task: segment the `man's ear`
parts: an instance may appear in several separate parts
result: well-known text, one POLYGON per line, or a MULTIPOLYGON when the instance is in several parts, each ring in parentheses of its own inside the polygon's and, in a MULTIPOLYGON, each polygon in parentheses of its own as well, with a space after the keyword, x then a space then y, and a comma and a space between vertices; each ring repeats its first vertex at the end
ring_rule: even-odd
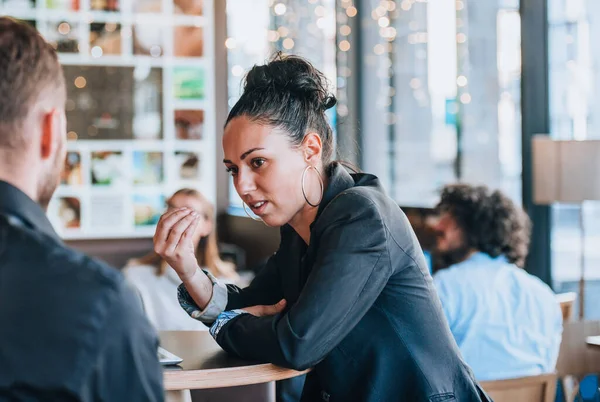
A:
POLYGON ((56 146, 58 132, 57 130, 59 115, 57 109, 53 109, 48 112, 44 112, 42 120, 42 125, 40 147, 40 155, 43 159, 47 159, 51 157, 54 149, 56 146))
POLYGON ((322 154, 322 142, 321 138, 317 133, 311 132, 306 135, 303 141, 302 145, 304 156, 306 161, 309 165, 314 166, 321 160, 322 154))

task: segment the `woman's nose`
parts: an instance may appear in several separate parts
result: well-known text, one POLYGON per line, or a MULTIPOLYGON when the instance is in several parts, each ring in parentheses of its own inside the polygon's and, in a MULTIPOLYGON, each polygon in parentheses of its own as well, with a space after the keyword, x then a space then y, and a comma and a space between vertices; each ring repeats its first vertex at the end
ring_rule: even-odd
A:
POLYGON ((236 188, 240 196, 246 195, 255 190, 256 190, 256 186, 252 172, 242 171, 241 169, 238 173, 236 188))

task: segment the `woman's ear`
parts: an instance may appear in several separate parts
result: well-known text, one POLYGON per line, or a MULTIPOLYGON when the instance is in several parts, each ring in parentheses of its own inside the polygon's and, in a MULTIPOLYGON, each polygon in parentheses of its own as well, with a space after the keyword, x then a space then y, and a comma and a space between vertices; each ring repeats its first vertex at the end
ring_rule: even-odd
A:
POLYGON ((304 155, 306 162, 312 166, 314 166, 321 161, 322 153, 322 143, 321 138, 316 132, 311 132, 306 135, 303 141, 302 146, 304 155))

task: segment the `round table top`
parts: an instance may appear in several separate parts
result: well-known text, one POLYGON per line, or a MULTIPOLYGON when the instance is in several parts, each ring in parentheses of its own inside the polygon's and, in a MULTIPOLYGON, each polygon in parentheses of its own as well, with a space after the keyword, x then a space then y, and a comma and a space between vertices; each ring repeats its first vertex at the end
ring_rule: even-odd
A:
POLYGON ((162 347, 184 360, 177 366, 166 366, 164 370, 164 386, 166 391, 177 390, 218 388, 263 383, 295 377, 310 371, 297 371, 276 366, 272 364, 247 361, 228 355, 213 339, 207 331, 164 331, 159 334, 162 347))

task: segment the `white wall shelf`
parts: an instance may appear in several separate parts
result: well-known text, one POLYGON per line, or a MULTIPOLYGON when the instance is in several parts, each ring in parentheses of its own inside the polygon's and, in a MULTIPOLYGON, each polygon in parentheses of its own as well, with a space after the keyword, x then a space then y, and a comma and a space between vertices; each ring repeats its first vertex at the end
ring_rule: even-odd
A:
POLYGON ((163 211, 165 198, 181 187, 191 187, 200 190, 212 203, 216 201, 216 137, 214 72, 214 0, 198 0, 193 15, 184 14, 172 0, 38 0, 34 7, 29 6, 29 0, 12 0, 0 6, 0 15, 8 15, 34 24, 40 32, 59 51, 59 60, 64 67, 68 90, 67 112, 68 120, 68 156, 63 180, 50 204, 48 214, 57 231, 66 239, 114 239, 151 237, 154 233, 156 220, 163 211), (118 11, 106 10, 118 4, 118 11))

